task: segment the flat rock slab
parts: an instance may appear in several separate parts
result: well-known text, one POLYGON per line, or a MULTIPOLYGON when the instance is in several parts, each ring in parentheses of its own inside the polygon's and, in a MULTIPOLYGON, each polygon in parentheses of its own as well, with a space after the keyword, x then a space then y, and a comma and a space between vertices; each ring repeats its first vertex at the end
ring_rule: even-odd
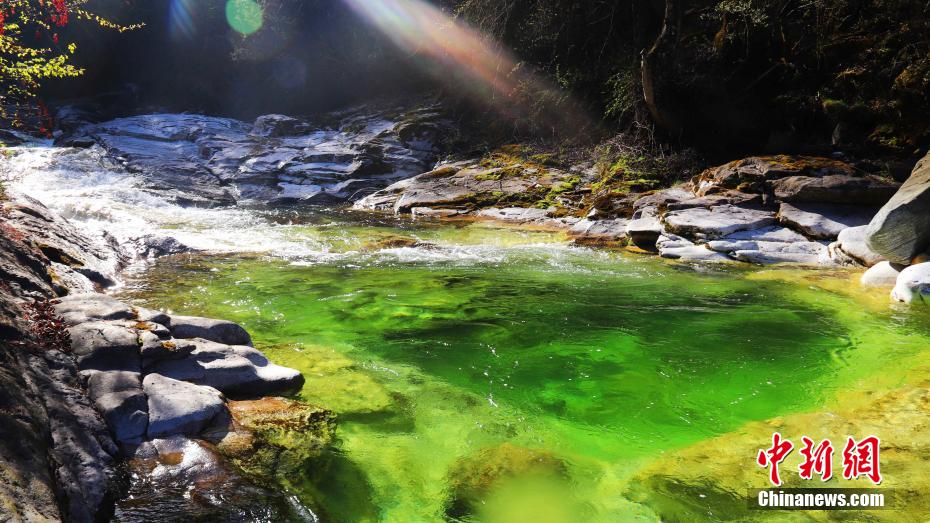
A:
POLYGON ((475 216, 482 218, 497 220, 518 223, 527 223, 547 220, 550 212, 546 209, 512 207, 510 208, 489 208, 480 210, 475 216))
POLYGON ((143 381, 143 387, 148 398, 148 409, 149 413, 148 436, 153 439, 175 435, 198 435, 215 421, 217 417, 227 412, 223 395, 216 389, 189 383, 154 374, 148 374, 143 381))
POLYGON ((238 397, 256 397, 271 394, 292 391, 302 386, 304 380, 300 372, 271 363, 257 350, 249 346, 231 346, 200 339, 189 340, 198 347, 186 358, 179 360, 167 360, 154 363, 147 369, 151 372, 175 379, 213 387, 228 395, 238 397))
POLYGON ((856 227, 868 224, 874 213, 874 209, 857 206, 826 204, 796 204, 782 203, 778 214, 779 220, 782 224, 800 232, 811 239, 834 240, 845 228, 856 227))
POLYGON ((720 238, 741 231, 758 229, 776 224, 775 214, 767 211, 748 209, 732 206, 720 206, 708 209, 702 208, 693 208, 684 210, 667 212, 663 219, 668 231, 685 237, 708 239, 720 238))
POLYGON ((135 331, 127 327, 105 322, 96 321, 84 323, 68 328, 71 339, 71 347, 80 369, 85 374, 90 371, 125 371, 140 372, 141 362, 139 352, 138 336, 135 331))
POLYGON ((591 220, 585 219, 580 221, 573 225, 569 231, 569 235, 573 237, 576 243, 583 244, 621 244, 626 242, 629 237, 627 232, 628 220, 620 218, 615 219, 599 220, 591 220))
POLYGON ((198 317, 171 315, 169 328, 174 338, 201 338, 207 340, 230 345, 252 345, 251 337, 246 330, 237 324, 229 321, 198 317))
POLYGON ((698 245, 691 245, 689 246, 660 248, 659 253, 661 257, 671 259, 694 262, 733 263, 736 261, 723 254, 708 249, 704 246, 698 245))
POLYGON ((878 178, 867 176, 856 176, 840 174, 817 177, 811 176, 795 176, 778 179, 771 182, 772 190, 777 200, 795 203, 821 203, 858 204, 876 207, 885 204, 898 190, 899 184, 878 178))
POLYGON ((771 226, 758 229, 737 232, 722 238, 723 240, 736 241, 748 240, 753 241, 784 242, 804 242, 808 241, 806 237, 788 228, 780 226, 771 226))
POLYGON ((70 326, 92 321, 113 320, 130 320, 136 318, 136 313, 132 307, 104 294, 95 293, 69 295, 55 300, 55 310, 63 319, 66 324, 70 326))

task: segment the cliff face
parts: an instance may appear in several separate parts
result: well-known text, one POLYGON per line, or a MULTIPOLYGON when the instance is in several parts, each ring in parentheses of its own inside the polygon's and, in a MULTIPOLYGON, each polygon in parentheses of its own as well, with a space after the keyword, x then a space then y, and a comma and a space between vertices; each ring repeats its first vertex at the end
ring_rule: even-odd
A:
MULTIPOLYGON (((52 214, 40 205, 28 204, 28 214, 17 204, 7 200, 0 211, 0 521, 93 521, 107 518, 116 498, 118 479, 114 459, 116 448, 102 421, 85 397, 71 356, 61 351, 43 346, 44 340, 33 334, 22 303, 29 300, 56 297, 55 287, 64 292, 51 270, 52 262, 43 252, 42 245, 24 224, 30 220, 53 220, 52 214)), ((59 226, 67 231, 68 223, 59 220, 59 226)))

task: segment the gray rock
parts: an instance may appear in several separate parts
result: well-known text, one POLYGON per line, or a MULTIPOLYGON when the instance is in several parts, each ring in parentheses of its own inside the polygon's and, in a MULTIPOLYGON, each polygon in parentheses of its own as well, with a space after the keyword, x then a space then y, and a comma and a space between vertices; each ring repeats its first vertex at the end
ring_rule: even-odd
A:
POLYGON ((512 207, 508 208, 489 208, 480 210, 476 215, 477 217, 489 219, 523 224, 535 222, 541 222, 550 218, 548 209, 512 207))
POLYGON ((782 203, 778 214, 780 222, 812 239, 834 240, 845 228, 862 226, 868 223, 874 213, 874 209, 834 204, 796 204, 782 203))
POLYGON ((230 321, 188 316, 171 315, 169 328, 174 338, 201 338, 219 343, 231 345, 252 345, 252 340, 247 331, 237 324, 230 321))
POLYGON ((156 362, 164 360, 169 360, 182 359, 186 357, 196 349, 196 344, 188 340, 168 339, 163 339, 157 336, 146 333, 142 333, 142 338, 143 342, 140 351, 142 358, 142 364, 144 368, 149 367, 156 362))
POLYGON ((78 324, 92 321, 113 320, 128 320, 135 319, 136 313, 132 307, 106 295, 97 293, 90 293, 86 294, 74 294, 63 297, 56 300, 55 307, 57 314, 61 316, 66 324, 73 326, 78 324))
POLYGON ((630 237, 630 241, 636 246, 644 250, 656 253, 657 249, 656 244, 663 231, 663 228, 657 211, 650 208, 648 208, 634 215, 634 219, 629 222, 627 226, 627 233, 630 237))
POLYGON ((854 176, 846 174, 838 174, 817 177, 807 176, 794 176, 779 179, 771 182, 772 190, 777 200, 795 203, 820 203, 859 204, 874 207, 883 205, 892 197, 899 187, 897 183, 867 176, 854 176))
POLYGON ((82 374, 88 375, 95 371, 124 371, 139 372, 141 368, 141 362, 139 352, 138 336, 136 332, 126 327, 106 322, 87 322, 69 328, 72 350, 82 374))
POLYGON ((910 266, 901 271, 898 277, 894 288, 891 295, 894 300, 910 304, 915 303, 930 305, 930 262, 910 266))
POLYGON ((661 248, 659 251, 660 256, 664 258, 673 259, 684 261, 697 262, 727 263, 734 263, 733 259, 723 254, 711 250, 701 245, 693 245, 689 246, 661 248))
POLYGON ((227 413, 225 402, 222 393, 213 388, 191 384, 155 374, 148 374, 143 381, 143 387, 148 399, 148 409, 149 415, 148 434, 149 438, 159 438, 177 435, 197 435, 207 428, 219 417, 227 413))
POLYGON ((898 267, 893 265, 887 261, 882 261, 869 268, 862 276, 860 281, 863 286, 874 287, 882 287, 893 288, 896 284, 901 271, 898 267))
POLYGON ((784 242, 788 243, 793 242, 804 242, 808 241, 806 237, 790 229, 779 226, 772 226, 759 229, 736 232, 723 238, 723 240, 736 241, 748 240, 753 241, 784 242))
POLYGON ((449 218, 463 214, 463 211, 452 209, 440 209, 442 208, 435 209, 427 207, 414 207, 410 209, 411 215, 414 219, 421 218, 449 218))
POLYGON ((629 238, 627 231, 628 220, 620 218, 616 219, 594 220, 584 219, 574 224, 569 230, 569 234, 577 244, 625 244, 629 238))
POLYGON ((309 124, 298 119, 278 114, 267 115, 259 116, 256 120, 251 131, 252 135, 264 137, 276 137, 295 136, 308 133, 311 129, 309 124))
POLYGON ((148 322, 158 324, 166 327, 170 325, 170 316, 163 312, 139 307, 135 307, 136 317, 141 322, 148 322))
POLYGON ((778 155, 774 156, 751 157, 731 162, 705 171, 690 181, 695 193, 701 196, 723 192, 727 190, 738 189, 748 192, 761 192, 766 190, 766 184, 778 179, 795 176, 800 176, 817 178, 834 175, 854 175, 855 171, 849 164, 828 158, 778 155))
POLYGON ((778 264, 792 264, 812 266, 820 265, 826 246, 815 242, 793 243, 781 243, 759 242, 758 248, 747 250, 738 250, 732 253, 733 257, 744 262, 763 265, 778 264))
POLYGON ((298 371, 270 363, 258 350, 248 346, 231 346, 200 339, 190 340, 198 347, 188 357, 180 360, 168 360, 155 362, 147 369, 151 372, 175 379, 213 387, 228 395, 236 397, 253 397, 290 391, 297 389, 303 384, 303 377, 298 371))
POLYGON ((137 257, 144 259, 148 259, 161 257, 185 253, 196 251, 172 237, 160 235, 145 235, 128 241, 137 257))
POLYGON ((866 234, 869 248, 894 263, 909 264, 915 257, 930 251, 930 153, 915 166, 910 177, 899 190, 878 212, 869 224, 866 234))
POLYGON ((757 229, 775 224, 775 214, 767 211, 748 209, 732 206, 721 206, 708 209, 702 208, 696 208, 667 212, 663 219, 667 230, 675 234, 692 238, 710 239, 720 238, 740 231, 757 229))
POLYGON ((147 400, 141 389, 136 389, 110 393, 100 396, 94 400, 94 405, 102 415, 115 439, 122 444, 130 445, 140 443, 145 436, 148 424, 147 400))
POLYGON ((846 228, 839 233, 835 248, 840 250, 846 255, 850 257, 863 266, 870 267, 884 260, 880 254, 876 253, 870 249, 867 243, 867 226, 861 226, 846 228))

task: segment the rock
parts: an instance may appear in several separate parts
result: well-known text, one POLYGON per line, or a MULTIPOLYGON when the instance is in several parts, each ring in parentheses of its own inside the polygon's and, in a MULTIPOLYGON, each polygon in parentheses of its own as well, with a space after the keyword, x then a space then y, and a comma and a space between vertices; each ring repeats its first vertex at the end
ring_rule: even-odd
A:
POLYGON ((569 231, 569 236, 571 236, 576 244, 585 245, 598 245, 602 246, 613 245, 622 246, 626 244, 629 238, 627 232, 628 220, 620 218, 615 219, 593 220, 584 219, 578 222, 571 227, 569 231))
POLYGON ((148 425, 148 407, 146 397, 140 389, 131 389, 102 395, 94 400, 94 406, 102 415, 115 439, 120 443, 130 445, 140 443, 146 434, 146 429, 148 425))
POLYGON ((237 459, 246 470, 255 471, 266 477, 289 477, 306 469, 309 463, 322 457, 335 440, 335 414, 323 408, 284 398, 268 397, 256 400, 231 401, 228 405, 233 421, 230 427, 205 436, 217 438, 217 449, 226 456, 237 459))
POLYGON ((178 254, 193 252, 195 250, 169 236, 157 235, 146 235, 141 237, 131 239, 128 243, 130 244, 137 257, 144 259, 149 259, 178 254))
POLYGON ((666 213, 663 220, 668 231, 675 234, 692 238, 707 239, 720 238, 739 231, 757 229, 775 224, 775 214, 767 211, 747 209, 731 206, 721 206, 708 209, 702 208, 694 208, 666 213))
POLYGON ((137 333, 131 329, 123 326, 105 322, 93 321, 67 328, 71 338, 72 351, 83 375, 91 375, 95 371, 122 371, 139 372, 141 368, 141 363, 137 333))
POLYGON ((247 331, 237 324, 229 321, 189 316, 171 315, 169 328, 173 336, 177 338, 202 338, 207 340, 230 345, 252 345, 252 340, 247 331))
POLYGON ((446 515, 453 519, 463 519, 476 512, 490 494, 503 483, 509 481, 522 481, 533 479, 568 480, 568 467, 562 460, 548 452, 521 447, 508 443, 504 443, 498 446, 481 450, 455 463, 449 475, 450 499, 446 508, 446 515))
POLYGON ((634 219, 629 222, 627 226, 627 233, 631 241, 635 246, 647 251, 653 252, 657 252, 656 244, 663 231, 662 224, 658 216, 658 211, 650 208, 634 213, 634 219))
POLYGON ((72 326, 87 322, 113 320, 130 320, 136 318, 136 311, 131 307, 115 299, 100 293, 89 293, 85 294, 73 294, 55 300, 55 310, 63 319, 66 324, 72 326))
POLYGON ((692 188, 699 197, 731 190, 739 190, 745 192, 761 193, 767 190, 766 182, 793 176, 802 176, 816 178, 833 175, 844 175, 851 176, 855 174, 853 167, 843 162, 827 158, 779 155, 773 156, 751 157, 706 170, 691 181, 692 188))
POLYGON ((153 334, 143 333, 141 335, 143 341, 140 351, 143 367, 148 367, 157 361, 167 360, 182 359, 186 357, 196 349, 196 344, 186 340, 169 339, 165 340, 153 334))
POLYGON ((415 219, 420 218, 448 218, 460 215, 463 211, 452 209, 435 209, 427 207, 414 207, 410 209, 411 217, 415 219))
POLYGON ((891 295, 894 300, 906 303, 911 303, 930 304, 930 262, 926 262, 910 266, 901 271, 896 281, 896 284, 891 295))
POLYGON ((536 208, 507 207, 509 208, 489 208, 481 210, 476 213, 476 217, 523 224, 544 221, 549 218, 549 210, 536 208))
POLYGON ((691 245, 689 246, 660 248, 659 253, 661 257, 671 259, 694 262, 734 263, 733 259, 723 254, 711 250, 701 245, 691 245))
POLYGON ((795 203, 819 203, 858 204, 877 207, 886 203, 898 189, 900 184, 869 176, 854 176, 842 174, 817 177, 805 176, 793 176, 776 180, 770 183, 774 194, 777 200, 795 203))
POLYGON ((271 394, 289 392, 300 388, 304 381, 303 377, 298 371, 270 363, 259 351, 249 346, 231 346, 200 339, 189 340, 198 347, 186 358, 178 360, 165 360, 156 362, 148 367, 149 372, 156 373, 175 379, 213 387, 232 397, 254 397, 271 394))
POLYGON ((857 227, 867 224, 873 215, 873 209, 835 204, 796 204, 782 203, 779 210, 778 217, 782 224, 802 233, 809 238, 814 239, 832 240, 837 238, 840 232, 849 227, 857 227))
POLYGON ((62 296, 69 295, 73 293, 81 294, 96 293, 99 286, 84 275, 69 266, 55 262, 51 262, 49 271, 57 293, 62 296))
POLYGON ((869 268, 862 276, 860 281, 862 285, 872 287, 884 287, 893 288, 897 283, 901 270, 887 261, 882 261, 869 268))
POLYGON ((148 399, 148 410, 149 414, 148 435, 151 439, 177 435, 198 435, 227 413, 223 395, 218 390, 173 379, 155 374, 148 374, 143 381, 143 387, 148 399))
POLYGON ((308 133, 311 130, 309 124, 298 119, 278 114, 262 115, 256 119, 251 130, 252 135, 264 137, 276 137, 295 136, 308 133))
POLYGON ((756 249, 737 250, 732 253, 733 257, 741 261, 762 265, 777 264, 791 264, 815 266, 822 264, 822 259, 827 246, 815 242, 793 243, 777 243, 759 242, 756 249))
POLYGON ((163 312, 139 307, 135 307, 134 309, 137 319, 141 322, 146 322, 158 324, 164 326, 170 325, 170 316, 163 312))
POLYGON ((783 242, 787 243, 796 242, 807 242, 807 238, 800 234, 787 228, 779 226, 771 226, 758 229, 742 231, 725 236, 722 240, 729 241, 739 241, 748 240, 752 241, 783 242))
POLYGON ((866 232, 868 246, 873 251, 883 256, 893 263, 908 264, 917 256, 930 250, 930 153, 915 166, 910 177, 899 190, 878 212, 871 221, 866 232))
POLYGON ((839 233, 836 244, 834 248, 839 249, 846 255, 850 257, 863 266, 870 267, 884 260, 884 258, 870 249, 867 243, 867 226, 861 226, 846 228, 839 233))
POLYGON ((668 206, 683 201, 693 199, 696 195, 685 187, 677 186, 650 193, 639 198, 633 203, 634 217, 638 217, 634 214, 649 208, 653 208, 656 212, 667 210, 668 206))
POLYGON ((761 195, 732 190, 728 191, 685 199, 675 202, 668 202, 666 210, 671 211, 688 209, 698 207, 708 208, 718 206, 729 205, 752 208, 757 208, 763 205, 763 199, 761 195))

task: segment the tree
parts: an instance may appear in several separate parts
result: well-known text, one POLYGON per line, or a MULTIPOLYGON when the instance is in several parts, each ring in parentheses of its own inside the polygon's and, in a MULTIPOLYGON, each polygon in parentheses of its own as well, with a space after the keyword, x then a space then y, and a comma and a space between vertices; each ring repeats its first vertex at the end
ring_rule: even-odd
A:
POLYGON ((74 65, 71 61, 77 47, 73 42, 62 42, 58 32, 73 21, 87 22, 102 28, 123 32, 139 28, 142 24, 121 25, 84 9, 89 0, 2 0, 0 4, 0 117, 18 127, 24 126, 28 116, 39 116, 38 132, 45 134, 50 132, 50 119, 46 108, 36 97, 44 79, 77 77, 84 73, 84 69, 74 65))

